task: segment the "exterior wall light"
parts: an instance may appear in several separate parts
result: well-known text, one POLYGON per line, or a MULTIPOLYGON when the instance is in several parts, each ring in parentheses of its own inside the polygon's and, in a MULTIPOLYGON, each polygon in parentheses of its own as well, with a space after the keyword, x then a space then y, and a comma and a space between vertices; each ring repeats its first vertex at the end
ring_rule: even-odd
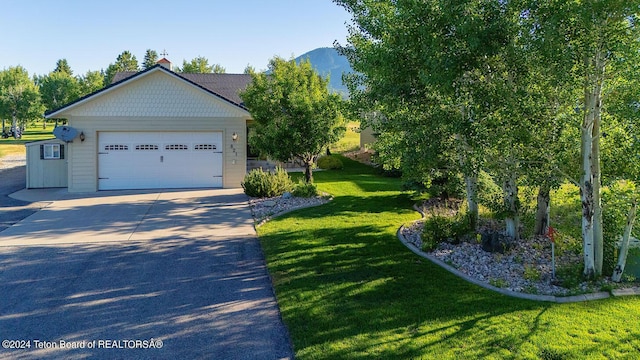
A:
POLYGON ((234 142, 238 140, 239 135, 235 132, 232 135, 232 139, 234 142))
POLYGON ((85 140, 85 136, 84 132, 81 132, 79 136, 81 142, 84 142, 85 140))

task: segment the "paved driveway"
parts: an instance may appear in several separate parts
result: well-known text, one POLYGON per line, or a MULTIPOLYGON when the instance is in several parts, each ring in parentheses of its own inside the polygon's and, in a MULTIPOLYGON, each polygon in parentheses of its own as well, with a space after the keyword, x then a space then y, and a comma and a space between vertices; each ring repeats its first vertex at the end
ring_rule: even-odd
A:
POLYGON ((117 359, 276 359, 293 357, 288 334, 281 320, 261 250, 254 231, 246 197, 237 190, 204 190, 198 191, 133 193, 129 192, 103 192, 84 198, 75 198, 60 191, 35 193, 45 200, 47 194, 60 199, 0 233, 0 340, 15 340, 19 342, 3 342, 3 347, 30 345, 26 350, 0 348, 0 358, 24 359, 53 357, 69 359, 92 358, 117 359))

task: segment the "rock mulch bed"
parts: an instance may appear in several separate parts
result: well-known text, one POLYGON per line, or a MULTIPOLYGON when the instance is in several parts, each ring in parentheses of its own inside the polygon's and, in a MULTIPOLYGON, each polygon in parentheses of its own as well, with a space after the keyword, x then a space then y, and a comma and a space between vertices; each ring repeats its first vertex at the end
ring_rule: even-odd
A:
MULTIPOLYGON (((484 252, 480 243, 470 241, 457 244, 442 243, 433 251, 429 254, 450 265, 470 277, 497 287, 516 292, 544 295, 565 296, 575 292, 584 293, 598 291, 600 287, 609 281, 595 285, 585 282, 580 284, 578 289, 567 289, 557 285, 552 275, 551 245, 548 239, 540 236, 532 239, 520 241, 511 249, 503 254, 484 252)), ((421 249, 422 244, 421 235, 423 224, 421 220, 403 228, 402 234, 408 242, 421 249)), ((560 265, 567 265, 580 263, 581 257, 577 254, 566 252, 561 256, 556 258, 556 269, 560 265)))
POLYGON ((283 214, 287 212, 303 208, 321 205, 327 203, 332 199, 328 196, 322 196, 306 198, 291 196, 290 192, 278 197, 264 198, 256 198, 250 197, 249 201, 256 226, 260 226, 275 216, 283 214))

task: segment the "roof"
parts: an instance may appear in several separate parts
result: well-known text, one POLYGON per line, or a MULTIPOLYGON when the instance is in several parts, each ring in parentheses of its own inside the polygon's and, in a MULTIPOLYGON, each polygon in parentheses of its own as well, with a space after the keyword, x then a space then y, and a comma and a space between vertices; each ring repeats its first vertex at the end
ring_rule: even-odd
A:
POLYGON ((57 109, 45 112, 45 118, 52 118, 57 114, 71 107, 88 100, 88 99, 116 88, 129 81, 155 71, 163 71, 171 75, 181 79, 219 98, 243 109, 247 110, 239 94, 252 80, 250 75, 246 74, 196 74, 176 73, 166 68, 160 64, 157 64, 152 67, 139 72, 122 72, 116 73, 111 84, 103 88, 78 99, 57 109))
MULTIPOLYGON (((179 73, 171 72, 174 74, 209 91, 235 104, 245 108, 242 100, 239 95, 240 91, 245 89, 252 80, 251 75, 245 74, 227 74, 205 73, 200 74, 194 73, 179 73)), ((139 73, 137 72, 117 72, 114 77, 112 83, 119 82, 139 73)))

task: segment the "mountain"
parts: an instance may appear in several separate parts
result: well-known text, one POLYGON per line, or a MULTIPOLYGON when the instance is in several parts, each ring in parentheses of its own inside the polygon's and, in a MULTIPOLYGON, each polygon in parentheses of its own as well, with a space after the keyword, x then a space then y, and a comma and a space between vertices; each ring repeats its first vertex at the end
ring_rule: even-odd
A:
POLYGON ((297 63, 304 59, 308 59, 314 69, 323 77, 330 76, 329 89, 342 94, 348 96, 348 88, 342 84, 342 74, 353 72, 353 71, 346 57, 339 54, 335 48, 317 48, 306 53, 300 56, 295 59, 297 63))

